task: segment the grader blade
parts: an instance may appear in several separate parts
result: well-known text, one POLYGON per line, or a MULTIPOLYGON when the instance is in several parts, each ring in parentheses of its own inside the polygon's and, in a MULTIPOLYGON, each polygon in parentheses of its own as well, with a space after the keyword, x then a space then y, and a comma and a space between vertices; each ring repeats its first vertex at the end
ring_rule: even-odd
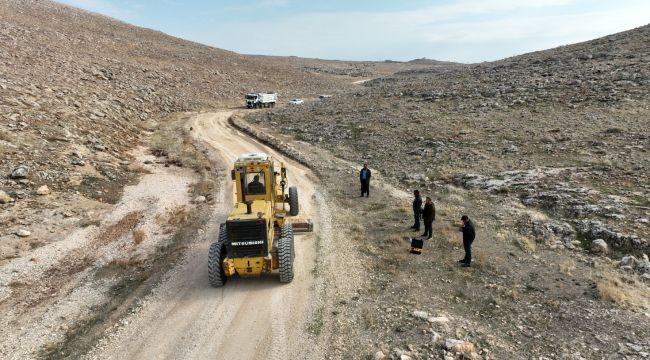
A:
POLYGON ((313 224, 311 220, 312 219, 306 219, 299 217, 292 217, 286 219, 286 222, 290 223, 292 226, 294 233, 309 232, 313 232, 313 224))

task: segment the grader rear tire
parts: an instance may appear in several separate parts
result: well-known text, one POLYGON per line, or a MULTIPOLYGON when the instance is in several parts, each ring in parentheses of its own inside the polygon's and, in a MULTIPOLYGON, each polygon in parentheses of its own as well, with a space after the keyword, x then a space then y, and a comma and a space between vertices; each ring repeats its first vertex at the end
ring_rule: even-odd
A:
POLYGON ((293 243, 290 238, 281 237, 279 241, 278 246, 278 258, 279 262, 280 282, 283 283, 290 283, 293 279, 294 275, 293 262, 293 243))
POLYGON ((214 287, 221 287, 227 282, 227 278, 223 269, 223 261, 227 254, 226 244, 227 240, 227 234, 225 224, 221 224, 220 228, 219 239, 210 246, 208 257, 208 275, 210 284, 214 287))
POLYGON ((293 187, 289 187, 288 191, 289 195, 289 200, 290 210, 289 212, 291 216, 297 216, 299 213, 299 204, 298 191, 296 187, 292 186, 293 187))

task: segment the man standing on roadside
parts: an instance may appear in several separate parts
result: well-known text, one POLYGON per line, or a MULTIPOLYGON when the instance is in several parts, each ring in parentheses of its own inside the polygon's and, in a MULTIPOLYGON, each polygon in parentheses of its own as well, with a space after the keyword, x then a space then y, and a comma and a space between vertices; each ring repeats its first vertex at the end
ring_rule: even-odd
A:
POLYGON ((419 190, 414 190, 414 199, 412 205, 414 216, 414 225, 410 228, 414 231, 419 231, 420 229, 420 220, 422 212, 422 200, 420 195, 419 190))
POLYGON ((463 243, 465 254, 465 258, 459 261, 462 267, 470 267, 471 261, 471 247, 475 237, 475 230, 473 224, 467 215, 462 215, 461 220, 463 223, 461 230, 463 234, 463 243))
POLYGON ((426 236, 426 239, 432 239, 432 224, 435 219, 435 206, 431 198, 427 196, 426 198, 422 216, 424 224, 424 234, 421 236, 426 236))
POLYGON ((369 168, 367 166, 367 162, 365 162, 360 172, 361 192, 361 196, 359 197, 363 197, 365 193, 367 198, 368 196, 369 198, 369 185, 371 176, 371 172, 369 168))

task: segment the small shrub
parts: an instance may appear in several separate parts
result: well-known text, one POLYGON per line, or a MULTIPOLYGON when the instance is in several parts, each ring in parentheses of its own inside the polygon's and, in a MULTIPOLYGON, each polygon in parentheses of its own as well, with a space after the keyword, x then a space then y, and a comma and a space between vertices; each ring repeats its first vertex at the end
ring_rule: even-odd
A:
POLYGON ((499 231, 495 237, 499 241, 506 243, 511 242, 517 245, 523 252, 528 253, 534 253, 536 250, 536 244, 534 240, 526 236, 512 232, 513 231, 504 230, 506 231, 499 231))
POLYGON ((444 224, 439 227, 436 230, 442 238, 446 240, 449 245, 457 247, 462 247, 462 236, 460 231, 458 227, 454 226, 451 224, 444 224))
POLYGON ((649 308, 650 290, 645 286, 634 279, 623 276, 612 271, 603 271, 597 281, 597 288, 600 298, 604 300, 613 302, 620 305, 631 306, 640 306, 645 308, 649 308))
POLYGON ((564 261, 559 264, 559 271, 565 274, 566 274, 570 275, 572 271, 576 269, 576 264, 574 260, 573 259, 569 259, 564 261))
POLYGON ((80 220, 78 225, 84 228, 90 226, 94 226, 99 227, 101 224, 101 220, 99 219, 94 219, 86 218, 80 220))
POLYGON ((146 239, 146 235, 145 231, 141 229, 138 229, 133 231, 134 242, 136 245, 141 243, 146 239))
POLYGON ((526 236, 520 235, 516 235, 514 239, 516 244, 520 247, 520 249, 526 253, 534 253, 536 250, 536 245, 535 241, 526 236))
POLYGON ((131 264, 129 259, 113 259, 109 264, 109 266, 115 268, 124 269, 129 268, 131 264))
POLYGON ((169 213, 168 222, 169 225, 180 225, 185 223, 188 219, 189 213, 187 209, 184 206, 176 208, 169 213))
POLYGON ((131 164, 128 166, 128 170, 133 173, 146 174, 151 174, 152 172, 151 170, 143 165, 139 164, 131 164))

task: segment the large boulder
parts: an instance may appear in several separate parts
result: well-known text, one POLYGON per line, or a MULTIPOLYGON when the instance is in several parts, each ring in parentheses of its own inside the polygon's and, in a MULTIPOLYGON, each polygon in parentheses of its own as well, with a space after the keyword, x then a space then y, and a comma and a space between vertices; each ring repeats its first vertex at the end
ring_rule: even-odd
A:
POLYGON ((591 244, 591 251, 597 254, 606 254, 608 251, 608 246, 604 239, 594 239, 591 244))

